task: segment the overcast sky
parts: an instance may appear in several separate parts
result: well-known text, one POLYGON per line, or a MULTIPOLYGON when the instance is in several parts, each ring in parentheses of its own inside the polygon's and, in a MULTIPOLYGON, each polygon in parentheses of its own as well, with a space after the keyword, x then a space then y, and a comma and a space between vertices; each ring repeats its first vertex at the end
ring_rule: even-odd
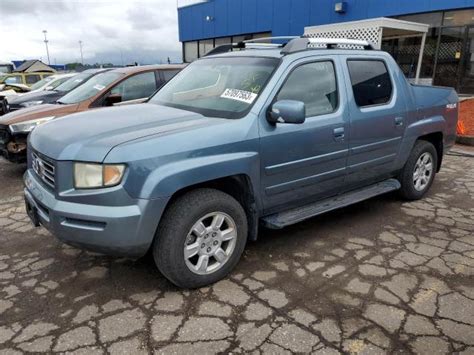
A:
POLYGON ((147 64, 163 62, 170 56, 173 61, 181 61, 181 48, 178 38, 176 0, 0 0, 0 61, 6 61, 28 59, 41 59, 47 63, 47 58, 42 30, 47 30, 51 64, 61 64, 80 61, 79 39, 83 41, 83 53, 85 63, 108 62, 121 65, 136 62, 147 64))

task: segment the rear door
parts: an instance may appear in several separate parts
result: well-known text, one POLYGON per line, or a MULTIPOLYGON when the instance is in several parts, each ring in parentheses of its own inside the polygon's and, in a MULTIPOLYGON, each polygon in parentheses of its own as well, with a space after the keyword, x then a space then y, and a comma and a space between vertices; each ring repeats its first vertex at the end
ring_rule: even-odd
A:
POLYGON ((294 100, 304 102, 306 107, 306 121, 302 124, 288 124, 284 123, 270 124, 266 119, 266 111, 259 117, 260 131, 261 183, 261 194, 266 214, 336 194, 343 186, 348 148, 347 135, 349 124, 343 78, 341 74, 340 62, 335 57, 317 57, 300 59, 290 65, 275 88, 268 102, 267 108, 274 102, 281 100, 294 100))
POLYGON ((350 132, 349 153, 346 183, 348 188, 365 185, 370 182, 380 180, 392 174, 404 131, 407 118, 406 99, 404 90, 400 90, 400 77, 402 73, 392 62, 388 62, 385 56, 372 56, 368 57, 360 56, 346 57, 344 66, 348 80, 347 93, 349 98, 350 116, 350 132))

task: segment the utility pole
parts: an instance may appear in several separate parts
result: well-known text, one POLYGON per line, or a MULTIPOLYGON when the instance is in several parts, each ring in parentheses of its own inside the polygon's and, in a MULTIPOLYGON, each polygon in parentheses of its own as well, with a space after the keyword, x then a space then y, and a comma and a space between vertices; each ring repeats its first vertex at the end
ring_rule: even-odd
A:
POLYGON ((48 65, 52 64, 50 62, 50 58, 48 44, 49 41, 47 39, 47 30, 44 30, 42 31, 44 35, 44 41, 46 48, 47 55, 48 61, 48 65))
POLYGON ((84 65, 83 53, 82 46, 83 43, 82 40, 79 40, 79 44, 81 57, 81 64, 84 65))

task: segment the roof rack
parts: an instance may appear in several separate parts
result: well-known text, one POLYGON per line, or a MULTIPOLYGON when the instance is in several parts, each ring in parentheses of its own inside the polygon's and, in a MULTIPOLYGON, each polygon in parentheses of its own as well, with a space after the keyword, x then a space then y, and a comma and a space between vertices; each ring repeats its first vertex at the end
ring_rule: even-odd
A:
POLYGON ((281 43, 258 42, 264 40, 266 41, 271 40, 276 40, 280 41, 285 40, 291 40, 300 38, 301 37, 289 36, 280 36, 278 37, 265 37, 242 41, 237 43, 225 44, 217 47, 209 51, 205 56, 207 56, 229 52, 235 49, 248 49, 271 48, 280 48, 285 46, 287 42, 281 43))
POLYGON ((363 40, 348 39, 338 38, 315 38, 301 37, 291 41, 282 49, 281 53, 285 55, 299 51, 307 50, 310 45, 322 46, 327 49, 332 49, 337 48, 341 46, 356 47, 361 47, 366 50, 373 50, 374 46, 370 42, 363 40))
POLYGON ((366 50, 373 50, 374 46, 370 42, 362 40, 335 38, 313 38, 289 36, 280 36, 278 37, 267 37, 243 41, 236 43, 222 45, 215 48, 208 52, 205 56, 226 53, 235 49, 251 49, 274 48, 282 48, 281 54, 285 55, 309 49, 311 45, 320 46, 327 49, 337 48, 341 46, 354 47, 361 47, 366 50), (258 42, 263 40, 280 41, 288 40, 287 42, 281 43, 258 42))

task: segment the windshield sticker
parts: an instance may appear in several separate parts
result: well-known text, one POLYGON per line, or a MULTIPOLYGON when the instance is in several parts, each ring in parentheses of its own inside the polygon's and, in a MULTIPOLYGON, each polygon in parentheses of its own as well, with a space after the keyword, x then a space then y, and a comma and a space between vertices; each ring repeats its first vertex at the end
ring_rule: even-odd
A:
POLYGON ((227 88, 221 96, 221 98, 225 98, 229 99, 243 102, 249 104, 253 103, 257 96, 257 94, 250 92, 242 90, 237 89, 233 89, 227 88))
POLYGON ((103 90, 105 87, 105 86, 98 84, 97 84, 93 86, 93 88, 99 91, 103 90))

